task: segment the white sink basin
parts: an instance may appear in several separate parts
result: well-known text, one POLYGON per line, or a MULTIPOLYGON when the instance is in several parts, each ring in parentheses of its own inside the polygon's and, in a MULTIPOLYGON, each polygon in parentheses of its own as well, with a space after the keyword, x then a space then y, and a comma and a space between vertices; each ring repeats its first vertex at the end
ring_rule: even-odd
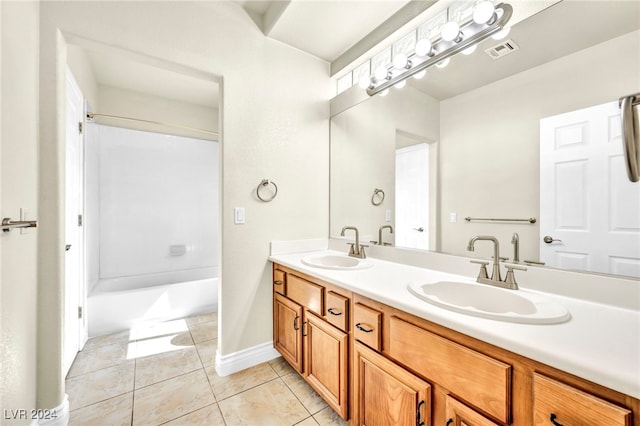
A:
POLYGON ((354 270, 370 268, 374 265, 365 259, 361 259, 345 255, 333 254, 322 254, 324 255, 307 256, 302 259, 302 263, 308 266, 327 269, 346 270, 354 270))
POLYGON ((519 290, 510 290, 472 282, 441 281, 433 283, 409 283, 408 289, 415 297, 432 304, 453 311, 474 316, 509 322, 536 324, 551 324, 564 322, 570 319, 570 315, 566 308, 557 302, 551 301, 540 295, 519 290))

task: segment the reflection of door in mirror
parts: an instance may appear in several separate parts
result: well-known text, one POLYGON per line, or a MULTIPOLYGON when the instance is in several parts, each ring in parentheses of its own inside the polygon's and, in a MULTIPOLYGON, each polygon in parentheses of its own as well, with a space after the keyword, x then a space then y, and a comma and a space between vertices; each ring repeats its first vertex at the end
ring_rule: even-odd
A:
POLYGON ((396 149, 395 179, 396 189, 396 245, 403 247, 422 249, 429 249, 429 211, 428 207, 429 193, 429 152, 427 143, 420 143, 415 145, 396 149))
POLYGON ((540 119, 540 259, 549 266, 640 277, 640 185, 627 180, 621 140, 620 111, 616 101, 596 106, 540 119))

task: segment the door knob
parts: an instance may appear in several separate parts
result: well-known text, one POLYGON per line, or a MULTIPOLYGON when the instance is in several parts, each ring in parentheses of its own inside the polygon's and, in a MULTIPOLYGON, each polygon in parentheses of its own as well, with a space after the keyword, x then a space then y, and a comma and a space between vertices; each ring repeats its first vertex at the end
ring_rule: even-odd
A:
POLYGON ((548 244, 552 243, 553 242, 559 242, 563 241, 559 239, 555 239, 550 236, 545 236, 544 238, 543 236, 543 241, 548 244))
POLYGON ((65 247, 65 251, 69 251, 72 246, 71 244, 67 244, 65 247))

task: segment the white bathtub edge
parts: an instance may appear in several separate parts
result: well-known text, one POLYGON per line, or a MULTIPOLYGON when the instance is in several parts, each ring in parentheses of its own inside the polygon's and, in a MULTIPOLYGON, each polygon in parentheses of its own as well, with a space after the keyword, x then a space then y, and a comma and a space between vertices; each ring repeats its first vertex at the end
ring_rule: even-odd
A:
POLYGON ((221 355, 218 349, 216 352, 215 369, 219 376, 224 377, 245 369, 276 358, 280 356, 273 346, 273 342, 269 341, 262 344, 229 354, 225 355, 221 355))

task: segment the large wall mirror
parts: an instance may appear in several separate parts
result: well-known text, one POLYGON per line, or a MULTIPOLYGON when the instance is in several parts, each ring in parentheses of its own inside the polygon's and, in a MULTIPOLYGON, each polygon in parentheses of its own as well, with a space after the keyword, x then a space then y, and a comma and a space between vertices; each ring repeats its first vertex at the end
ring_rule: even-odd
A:
MULTIPOLYGON (((357 226, 362 240, 459 255, 472 255, 466 249, 469 239, 476 235, 495 235, 500 241, 501 256, 556 267, 640 278, 640 184, 627 180, 622 149, 617 101, 622 96, 640 92, 640 3, 625 1, 562 1, 514 25, 505 41, 485 40, 472 56, 456 55, 445 69, 431 68, 422 80, 412 79, 403 89, 392 88, 387 97, 373 96, 331 117, 331 164, 330 237, 339 239, 342 226, 357 226), (483 51, 510 40, 518 49, 495 60, 483 51), (604 140, 602 154, 593 153, 590 147, 594 139, 604 140), (602 225, 595 225, 594 216, 601 216, 602 225), (556 158, 548 153, 555 150, 563 154, 556 158), (574 157, 563 155, 573 149, 574 157), (589 156, 603 156, 593 161, 589 156), (588 177, 595 169, 594 180, 588 177)), ((491 246, 477 247, 472 256, 488 258, 492 256, 491 246)), ((352 96, 357 86, 338 96, 352 96)))

